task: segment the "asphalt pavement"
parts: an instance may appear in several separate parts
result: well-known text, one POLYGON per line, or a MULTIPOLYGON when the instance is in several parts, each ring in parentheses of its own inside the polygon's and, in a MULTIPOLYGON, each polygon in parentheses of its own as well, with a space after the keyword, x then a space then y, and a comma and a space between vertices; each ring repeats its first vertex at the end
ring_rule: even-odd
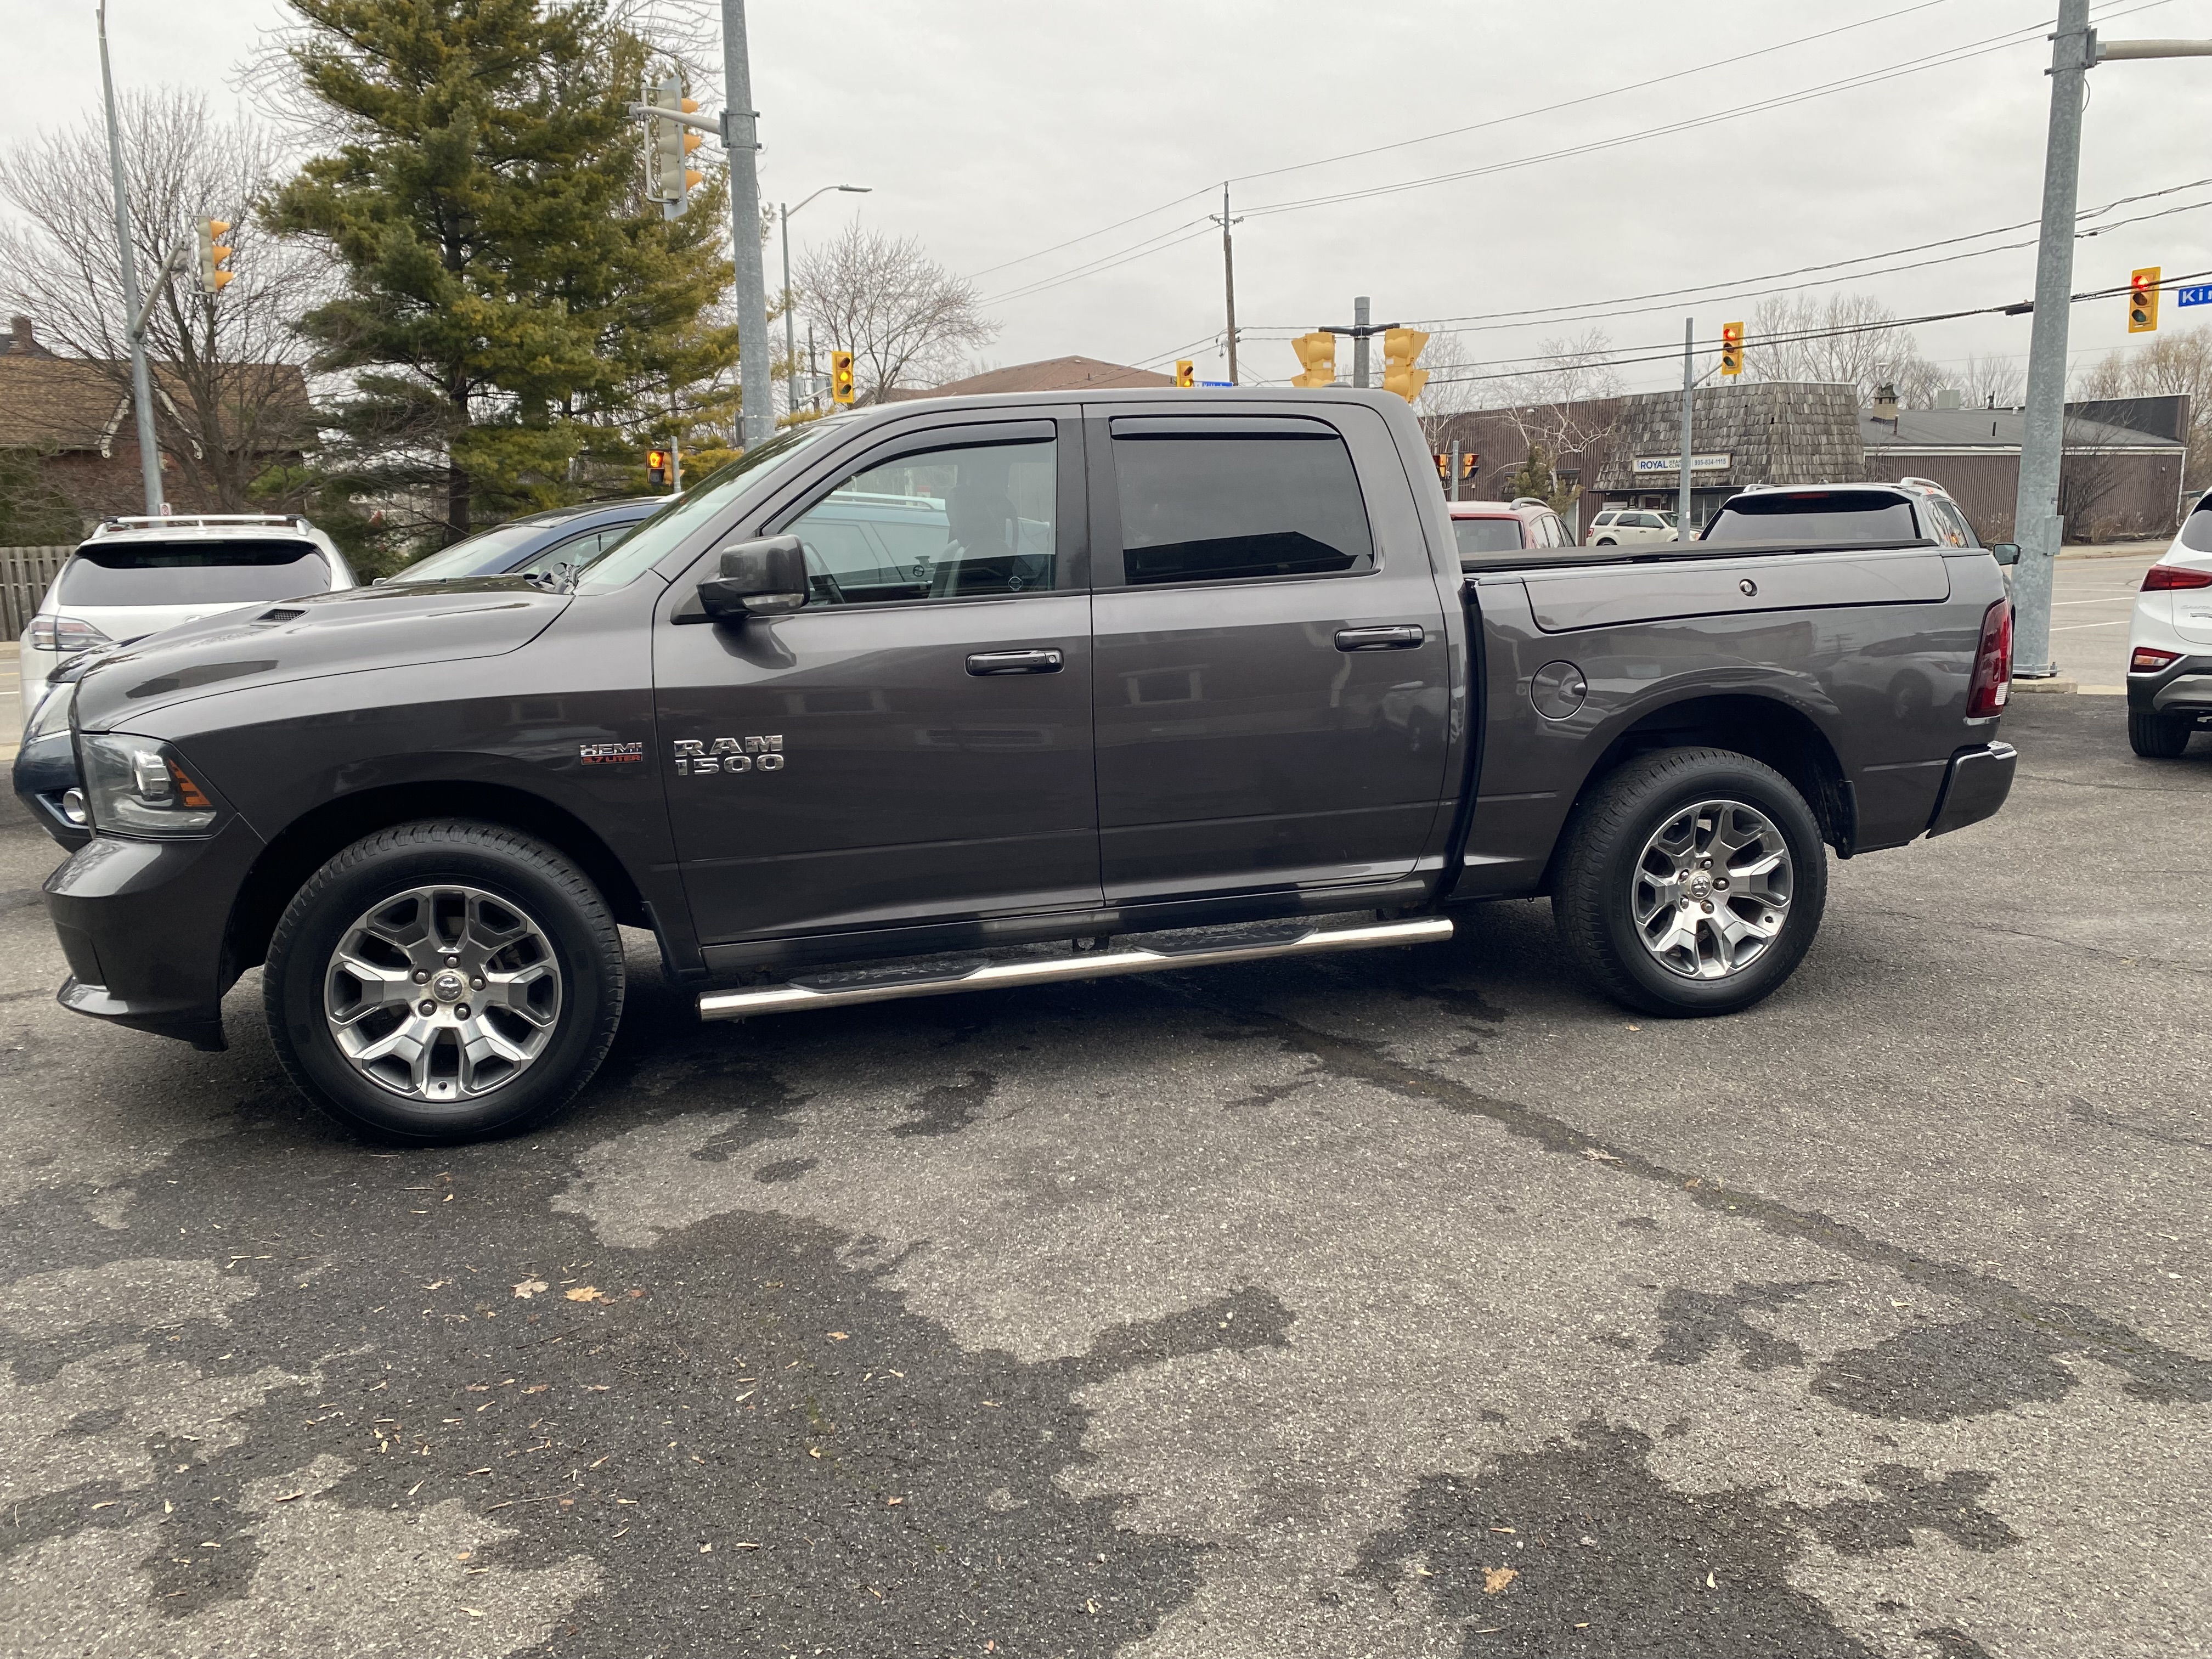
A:
POLYGON ((258 975, 230 998, 231 1049, 217 1055, 75 1019, 51 1000, 64 970, 37 893, 58 853, 27 820, 0 821, 0 1651, 21 1656, 550 1655, 1745 1656, 2118 1659, 2203 1652, 2212 1621, 2212 1326, 2203 941, 2212 931, 2212 736, 2172 763, 2129 754, 2118 698, 2037 697, 2007 719, 2023 774, 2001 817, 1940 841, 1838 866, 1824 933, 1794 981, 1758 1010, 1717 1022, 1625 1015, 1564 971, 1541 902, 1474 912, 1453 945, 700 1026, 637 939, 632 994, 611 1061, 570 1114, 538 1135, 454 1151, 401 1152, 349 1139, 287 1090, 260 1027, 258 975))

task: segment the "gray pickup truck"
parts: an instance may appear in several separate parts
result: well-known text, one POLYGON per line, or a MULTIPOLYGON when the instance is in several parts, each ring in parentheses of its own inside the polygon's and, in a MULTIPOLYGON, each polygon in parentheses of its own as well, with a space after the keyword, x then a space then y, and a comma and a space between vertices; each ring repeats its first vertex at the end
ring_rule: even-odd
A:
POLYGON ((345 1121, 400 1139, 453 1139, 522 1126, 568 1102, 608 1051, 625 998, 621 925, 646 929, 708 1019, 1448 938, 1458 904, 1549 894, 1570 956, 1606 995, 1661 1014, 1723 1014, 1772 992, 1802 959, 1821 920, 1826 863, 1976 822, 2002 804, 2014 757, 1994 735, 2008 690, 2011 612, 1991 554, 1928 541, 1556 549, 1462 559, 1419 426, 1393 395, 1340 392, 1037 395, 892 404, 801 425, 714 474, 577 571, 342 592, 229 612, 93 659, 40 722, 74 744, 78 798, 33 804, 82 844, 46 886, 70 972, 59 1000, 81 1013, 219 1048, 224 992, 257 963, 276 1048, 295 1082, 345 1121))

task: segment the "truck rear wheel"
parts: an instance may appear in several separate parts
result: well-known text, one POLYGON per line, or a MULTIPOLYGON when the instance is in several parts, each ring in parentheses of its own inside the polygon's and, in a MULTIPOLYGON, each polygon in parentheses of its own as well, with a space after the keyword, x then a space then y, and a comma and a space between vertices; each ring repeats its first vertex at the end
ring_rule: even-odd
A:
POLYGON ((1801 795, 1779 773, 1746 756, 1721 750, 1682 748, 1638 756, 1607 777, 1580 805, 1571 824, 1553 895, 1554 915, 1570 953, 1585 975, 1612 999, 1646 1012, 1707 1016, 1735 1012, 1770 994, 1793 972, 1817 932, 1826 896, 1826 856, 1815 818, 1801 795))
POLYGON ((590 880, 556 852, 517 832, 489 823, 445 819, 402 824, 365 837, 333 857, 296 893, 276 927, 264 967, 264 1001, 276 1048, 291 1081, 344 1124, 387 1137, 430 1144, 525 1128, 561 1108, 592 1078, 611 1044, 624 999, 624 969, 619 933, 590 880))
POLYGON ((2139 757, 2152 758, 2173 758, 2181 756, 2186 749, 2196 722, 2192 717, 2169 715, 2149 710, 2130 709, 2128 719, 2129 737, 2132 750, 2139 757))

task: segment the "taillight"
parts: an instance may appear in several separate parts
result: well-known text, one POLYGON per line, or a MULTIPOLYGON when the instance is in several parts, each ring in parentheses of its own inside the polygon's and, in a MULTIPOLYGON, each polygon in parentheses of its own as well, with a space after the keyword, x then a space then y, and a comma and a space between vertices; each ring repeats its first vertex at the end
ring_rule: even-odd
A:
POLYGON ((2212 587, 2212 571, 2173 565, 2155 564, 2147 571, 2141 591, 2147 592, 2212 587))
POLYGON ((2130 673, 2155 673, 2162 671, 2179 659, 2179 653, 2137 646, 2132 652, 2129 670, 2130 673))
POLYGON ((33 617, 22 639, 30 648, 54 652, 76 653, 112 642, 106 634, 90 623, 70 617, 42 614, 33 617))
POLYGON ((2009 599, 1998 599, 1985 612, 1969 690, 1968 716, 1984 717, 2001 714, 2008 702, 2012 670, 2013 639, 2013 611, 2009 599))

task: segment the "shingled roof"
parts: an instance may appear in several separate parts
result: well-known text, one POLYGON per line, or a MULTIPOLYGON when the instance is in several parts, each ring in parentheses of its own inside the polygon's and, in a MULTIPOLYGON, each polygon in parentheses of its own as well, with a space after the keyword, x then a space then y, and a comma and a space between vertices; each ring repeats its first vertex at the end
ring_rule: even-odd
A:
MULTIPOLYGON (((12 350, 0 354, 0 447, 31 448, 49 453, 110 453, 115 434, 130 428, 132 421, 126 369, 95 360, 12 350)), ((251 365, 266 373, 252 378, 265 384, 269 394, 257 400, 264 410, 270 403, 294 406, 301 416, 299 425, 262 420, 261 447, 298 448, 312 418, 304 374, 294 365, 251 365)), ((173 372, 157 363, 154 370, 157 397, 173 412, 180 389, 173 372)))
POLYGON ((888 394, 886 401, 903 401, 915 398, 1031 392, 1079 391, 1112 387, 1170 386, 1172 376, 1079 356, 1070 356, 995 369, 927 389, 897 389, 888 394))

